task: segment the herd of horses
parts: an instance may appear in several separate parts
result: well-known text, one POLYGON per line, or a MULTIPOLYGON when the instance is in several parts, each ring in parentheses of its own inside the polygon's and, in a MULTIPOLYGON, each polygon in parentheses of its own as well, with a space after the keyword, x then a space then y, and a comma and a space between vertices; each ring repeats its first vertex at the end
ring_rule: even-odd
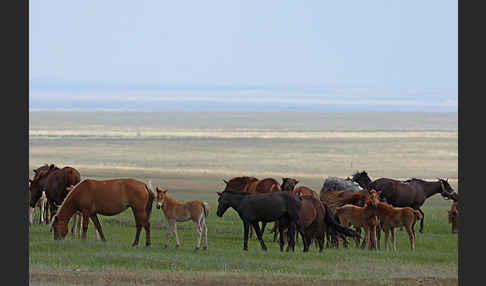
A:
MULTIPOLYGON (((229 208, 233 208, 238 214, 243 224, 243 249, 248 250, 248 238, 254 231, 263 251, 267 249, 263 236, 267 224, 273 222, 274 242, 279 237, 280 251, 287 244, 286 251, 293 251, 300 235, 306 253, 313 242, 322 251, 326 240, 326 247, 348 247, 348 238, 354 239, 357 248, 380 249, 380 233, 384 231, 386 250, 390 233, 393 250, 396 250, 394 228, 405 228, 409 236, 412 251, 415 247, 415 223, 420 220, 420 232, 422 232, 425 214, 421 209, 426 199, 436 194, 453 201, 447 217, 454 233, 458 232, 458 209, 459 195, 450 185, 447 179, 438 179, 432 182, 414 178, 403 181, 389 178, 370 179, 366 172, 362 170, 345 179, 330 176, 326 179, 319 194, 307 186, 298 186, 299 180, 292 178, 283 178, 281 183, 272 178, 259 179, 251 176, 241 176, 222 181, 227 185, 222 191, 217 193, 218 203, 216 215, 221 218, 229 208), (365 232, 363 239, 360 232, 363 228, 365 232)), ((135 219, 136 233, 132 246, 138 246, 141 230, 145 230, 146 246, 150 246, 150 218, 154 201, 157 209, 161 209, 168 222, 165 247, 167 247, 171 233, 175 236, 176 248, 180 246, 176 222, 193 220, 198 236, 195 249, 200 249, 203 238, 203 250, 207 249, 207 229, 206 222, 210 212, 209 203, 198 200, 181 202, 172 197, 167 190, 132 178, 109 179, 105 180, 81 179, 80 172, 71 167, 61 168, 47 164, 34 170, 34 176, 29 181, 29 222, 33 224, 35 208, 39 206, 41 223, 49 224, 55 240, 64 239, 68 232, 68 222, 73 221, 71 232, 74 236, 77 216, 78 235, 82 231, 81 238, 86 239, 89 220, 93 221, 98 239, 106 240, 97 215, 114 216, 131 207, 135 219)))

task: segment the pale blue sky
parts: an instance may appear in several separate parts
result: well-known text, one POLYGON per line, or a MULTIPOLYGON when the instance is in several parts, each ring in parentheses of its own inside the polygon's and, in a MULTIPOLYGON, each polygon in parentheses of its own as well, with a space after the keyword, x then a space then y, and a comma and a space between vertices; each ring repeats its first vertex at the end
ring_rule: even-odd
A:
MULTIPOLYGON (((74 93, 81 99, 83 88, 91 88, 98 96, 123 97, 124 92, 142 87, 152 90, 151 98, 163 97, 163 90, 193 88, 190 96, 199 97, 201 88, 223 87, 234 90, 249 88, 259 96, 289 96, 298 101, 299 96, 309 94, 320 99, 358 96, 362 100, 379 98, 385 100, 431 100, 444 103, 452 110, 457 110, 458 42, 457 1, 180 1, 68 1, 30 0, 29 73, 31 81, 30 108, 36 108, 35 103, 44 96, 62 93, 65 99, 74 93), (112 90, 110 95, 101 88, 112 90), (340 92, 329 93, 329 89, 340 92)), ((228 98, 235 95, 228 91, 228 98)))

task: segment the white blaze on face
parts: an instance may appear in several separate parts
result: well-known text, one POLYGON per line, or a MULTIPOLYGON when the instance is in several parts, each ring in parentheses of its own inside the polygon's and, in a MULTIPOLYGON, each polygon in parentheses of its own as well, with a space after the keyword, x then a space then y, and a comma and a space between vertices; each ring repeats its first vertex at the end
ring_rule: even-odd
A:
POLYGON ((34 215, 35 207, 30 207, 29 220, 31 225, 32 223, 33 225, 34 219, 34 215))

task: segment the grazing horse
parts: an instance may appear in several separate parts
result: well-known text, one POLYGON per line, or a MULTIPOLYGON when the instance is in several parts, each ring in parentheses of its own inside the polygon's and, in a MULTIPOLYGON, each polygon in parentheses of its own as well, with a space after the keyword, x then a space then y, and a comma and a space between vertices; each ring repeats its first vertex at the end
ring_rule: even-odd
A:
MULTIPOLYGON (((223 180, 226 184, 224 191, 231 190, 246 192, 251 193, 260 193, 258 194, 266 193, 270 193, 276 191, 280 191, 280 187, 279 182, 272 178, 267 178, 260 180, 254 177, 248 176, 241 176, 239 177, 232 177, 229 181, 223 180)), ((261 229, 263 234, 266 226, 266 222, 262 222, 262 226, 261 229)), ((252 237, 254 230, 253 226, 250 226, 250 237, 252 237)), ((276 229, 276 225, 274 225, 274 230, 276 229)))
POLYGON ((144 227, 146 235, 146 246, 151 245, 150 236, 150 225, 149 220, 152 209, 152 205, 155 194, 145 183, 134 179, 119 179, 101 180, 85 179, 75 186, 62 203, 58 211, 52 220, 51 225, 54 231, 54 240, 64 239, 68 231, 67 226, 69 219, 79 210, 82 214, 82 229, 83 227, 82 239, 85 240, 89 221, 91 219, 102 240, 106 241, 98 219, 97 214, 108 216, 116 215, 131 207, 134 216, 136 225, 136 232, 135 239, 132 246, 138 245, 141 228, 144 227))
POLYGON ((324 234, 329 233, 333 236, 338 235, 356 237, 359 239, 359 234, 356 232, 346 227, 339 224, 327 206, 317 199, 312 195, 301 195, 302 203, 299 215, 299 219, 297 224, 299 233, 300 233, 303 239, 304 248, 303 252, 307 252, 312 241, 312 239, 316 239, 319 247, 319 252, 322 252, 324 243, 324 234))
POLYGON ((202 232, 204 236, 204 244, 203 249, 207 250, 207 231, 206 220, 209 214, 209 205, 207 202, 203 202, 199 200, 194 200, 183 203, 178 201, 168 194, 167 195, 168 190, 160 189, 156 186, 157 202, 156 207, 158 209, 162 208, 164 215, 168 221, 165 248, 168 247, 170 233, 173 232, 176 240, 176 249, 180 246, 179 238, 178 238, 176 222, 182 222, 192 220, 195 224, 198 237, 196 244, 196 250, 200 249, 202 232))
POLYGON ((452 229, 451 228, 452 233, 458 233, 459 231, 459 216, 458 205, 458 201, 454 201, 451 206, 451 208, 452 209, 448 210, 448 222, 451 223, 452 229))
POLYGON ((379 201, 380 192, 376 192, 369 196, 371 197, 367 200, 366 205, 373 215, 378 216, 380 223, 385 234, 385 250, 387 249, 389 233, 391 232, 391 237, 393 249, 396 252, 396 243, 394 233, 394 228, 404 226, 408 234, 412 251, 414 250, 416 237, 414 227, 417 220, 423 218, 420 212, 410 207, 394 207, 386 203, 379 201))
POLYGON ((265 222, 278 221, 280 234, 280 250, 283 251, 283 233, 284 229, 289 228, 290 239, 288 244, 287 251, 295 248, 293 229, 299 218, 299 213, 302 203, 300 198, 289 192, 276 192, 261 194, 253 194, 245 192, 233 191, 228 191, 218 192, 218 203, 217 216, 222 217, 226 210, 231 207, 238 213, 243 223, 244 229, 244 250, 248 250, 248 242, 249 226, 252 225, 255 229, 259 241, 263 250, 266 252, 267 248, 263 240, 258 222, 265 222))
POLYGON ((439 193, 446 196, 455 192, 446 180, 440 178, 435 183, 413 178, 405 181, 400 181, 387 178, 380 178, 370 183, 369 187, 377 191, 381 191, 380 199, 381 201, 386 200, 386 202, 396 207, 410 207, 419 211, 421 215, 420 227, 419 232, 423 233, 424 212, 420 209, 427 198, 439 193))

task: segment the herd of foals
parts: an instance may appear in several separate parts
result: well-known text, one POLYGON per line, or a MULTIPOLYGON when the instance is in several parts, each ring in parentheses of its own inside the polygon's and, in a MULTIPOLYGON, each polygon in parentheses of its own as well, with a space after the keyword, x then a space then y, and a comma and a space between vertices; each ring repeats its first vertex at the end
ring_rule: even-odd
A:
MULTIPOLYGON (((365 171, 360 171, 347 178, 327 177, 319 193, 305 186, 298 186, 299 181, 294 178, 281 178, 281 182, 273 178, 260 179, 250 176, 242 176, 224 180, 226 187, 221 192, 217 192, 218 200, 216 215, 221 218, 229 208, 235 209, 242 221, 244 229, 243 249, 248 251, 248 238, 255 234, 263 250, 268 250, 262 236, 267 223, 272 222, 273 241, 279 241, 280 251, 295 251, 296 241, 301 237, 305 253, 314 242, 320 253, 324 247, 347 247, 352 240, 359 248, 380 249, 380 233, 384 232, 384 248, 388 249, 388 238, 391 233, 391 248, 396 251, 394 228, 404 228, 408 234, 411 251, 415 249, 415 223, 420 222, 419 232, 423 232, 425 215, 421 209, 427 198, 437 194, 453 202, 447 216, 453 234, 458 232, 458 209, 459 195, 450 185, 447 179, 438 178, 436 182, 413 178, 404 181, 388 178, 371 179, 365 171)), ((71 231, 86 239, 89 219, 95 227, 97 239, 106 240, 97 215, 114 216, 131 207, 135 219, 136 233, 132 246, 138 245, 142 226, 145 230, 146 245, 150 247, 150 218, 154 201, 157 208, 162 210, 167 220, 166 248, 171 234, 175 237, 176 247, 180 246, 176 223, 191 220, 195 223, 197 234, 196 249, 207 249, 207 234, 206 220, 210 213, 209 203, 198 200, 181 202, 170 195, 166 189, 131 178, 117 178, 104 180, 82 179, 79 171, 69 166, 60 168, 50 163, 33 170, 35 175, 29 181, 29 224, 34 223, 35 208, 40 207, 39 223, 49 224, 55 240, 64 239, 68 232, 68 223, 72 221, 71 231)))

